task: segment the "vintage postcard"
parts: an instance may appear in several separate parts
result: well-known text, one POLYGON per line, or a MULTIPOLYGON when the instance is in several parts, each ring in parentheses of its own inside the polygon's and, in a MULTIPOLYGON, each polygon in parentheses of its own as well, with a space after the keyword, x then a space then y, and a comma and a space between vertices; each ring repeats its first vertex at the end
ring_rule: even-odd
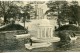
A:
POLYGON ((79 38, 80 32, 79 34, 80 30, 80 1, 78 0, 27 0, 23 1, 23 0, 18 1, 20 0, 14 1, 16 0, 12 0, 8 1, 0 1, 0 52, 80 52, 80 36, 79 38))

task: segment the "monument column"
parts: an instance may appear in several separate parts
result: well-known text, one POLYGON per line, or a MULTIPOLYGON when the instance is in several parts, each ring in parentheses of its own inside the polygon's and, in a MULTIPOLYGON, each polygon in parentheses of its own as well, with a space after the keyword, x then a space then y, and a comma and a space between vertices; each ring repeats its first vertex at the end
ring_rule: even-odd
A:
POLYGON ((41 34, 40 36, 42 39, 42 34, 43 36, 42 32, 42 28, 39 30, 41 30, 41 34))
POLYGON ((45 28, 45 33, 44 34, 46 39, 46 26, 45 28))
POLYGON ((50 37, 50 28, 48 28, 48 37, 50 37))
POLYGON ((40 29, 38 29, 38 39, 40 36, 40 29))
POLYGON ((50 25, 50 23, 48 19, 42 19, 42 22, 40 22, 41 24, 39 26, 38 34, 39 36, 37 37, 42 38, 49 38, 53 37, 53 27, 54 26, 50 25))
POLYGON ((51 28, 51 37, 53 37, 53 28, 51 28))

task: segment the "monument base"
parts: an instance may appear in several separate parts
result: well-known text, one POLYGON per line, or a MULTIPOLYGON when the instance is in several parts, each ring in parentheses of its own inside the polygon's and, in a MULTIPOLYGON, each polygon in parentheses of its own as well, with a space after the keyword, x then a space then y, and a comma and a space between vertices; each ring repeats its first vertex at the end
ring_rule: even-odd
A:
POLYGON ((30 49, 28 50, 35 48, 47 47, 50 47, 48 46, 52 45, 52 43, 33 43, 31 47, 30 44, 25 44, 25 48, 30 49))
POLYGON ((37 42, 48 42, 46 43, 51 42, 56 42, 60 41, 60 38, 58 37, 50 37, 42 38, 38 38, 32 37, 32 39, 31 37, 32 41, 37 42))

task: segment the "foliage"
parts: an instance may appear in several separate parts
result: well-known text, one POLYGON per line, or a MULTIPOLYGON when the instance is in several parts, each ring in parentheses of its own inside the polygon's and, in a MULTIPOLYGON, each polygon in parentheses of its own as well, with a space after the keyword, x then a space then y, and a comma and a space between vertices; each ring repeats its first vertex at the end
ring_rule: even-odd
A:
POLYGON ((34 7, 29 4, 27 4, 24 6, 20 5, 20 6, 17 4, 23 4, 23 2, 19 1, 14 2, 16 1, 0 1, 0 16, 4 18, 4 21, 6 24, 7 20, 7 19, 12 18, 16 19, 16 17, 21 17, 19 18, 23 17, 27 18, 26 17, 29 19, 30 19, 30 15, 32 12, 34 8, 32 8, 34 7), (23 12, 24 13, 21 12, 22 10, 23 12))
POLYGON ((24 11, 23 16, 26 17, 27 15, 27 19, 30 19, 30 17, 34 10, 33 6, 30 5, 32 4, 26 4, 22 9, 23 13, 24 11))
POLYGON ((66 25, 62 26, 55 30, 58 31, 62 31, 66 30, 73 31, 80 31, 80 28, 76 26, 72 25, 66 25))
POLYGON ((10 6, 7 12, 8 12, 8 16, 9 18, 13 17, 13 18, 17 16, 18 14, 19 12, 20 14, 20 11, 18 7, 16 6, 10 6))
POLYGON ((4 22, 6 22, 8 20, 6 19, 10 17, 8 16, 13 17, 15 13, 16 16, 16 12, 19 10, 17 9, 18 7, 15 3, 14 1, 0 1, 0 16, 4 17, 4 22), (11 16, 12 13, 13 16, 11 16))
MULTIPOLYGON (((5 27, 0 28, 0 31, 9 31, 18 30, 28 30, 22 26, 18 24, 8 24, 10 25, 6 25, 5 27)), ((27 31, 27 32, 28 32, 29 31, 27 31)))
POLYGON ((72 20, 72 21, 77 22, 75 21, 79 22, 78 12, 79 13, 78 11, 79 9, 78 10, 79 6, 77 1, 73 1, 71 2, 72 4, 70 7, 71 14, 70 12, 72 20))
POLYGON ((67 31, 61 31, 58 33, 58 37, 60 38, 60 41, 67 42, 71 41, 70 40, 69 34, 70 35, 67 31))
MULTIPOLYGON (((51 1, 47 3, 47 5, 49 9, 49 10, 46 11, 46 14, 53 12, 53 17, 54 15, 54 13, 57 12, 56 15, 57 15, 59 20, 57 21, 61 20, 61 21, 66 19, 70 21, 73 21, 75 24, 76 20, 78 23, 80 19, 78 16, 79 16, 78 12, 79 14, 78 9, 79 11, 79 6, 77 1, 73 1, 69 3, 70 2, 64 1, 51 1)), ((51 13, 51 15, 52 15, 52 14, 51 13)))

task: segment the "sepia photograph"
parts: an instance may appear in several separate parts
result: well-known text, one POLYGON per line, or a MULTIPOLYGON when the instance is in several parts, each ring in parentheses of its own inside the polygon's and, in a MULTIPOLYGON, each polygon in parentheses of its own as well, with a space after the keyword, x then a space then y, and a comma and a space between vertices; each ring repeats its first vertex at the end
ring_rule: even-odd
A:
POLYGON ((0 53, 3 52, 80 52, 80 36, 79 38, 80 32, 80 1, 78 0, 44 0, 46 1, 38 0, 30 0, 24 1, 22 0, 18 1, 12 0, 14 1, 4 1, 0 0, 0 53))

